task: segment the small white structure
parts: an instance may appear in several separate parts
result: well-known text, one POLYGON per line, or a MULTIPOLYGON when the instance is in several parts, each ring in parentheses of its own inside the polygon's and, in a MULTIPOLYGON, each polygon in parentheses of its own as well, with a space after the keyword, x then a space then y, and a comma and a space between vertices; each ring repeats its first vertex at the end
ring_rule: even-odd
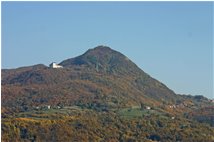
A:
POLYGON ((50 64, 49 67, 54 68, 63 68, 63 66, 57 64, 57 63, 54 62, 50 64))
POLYGON ((41 108, 38 106, 34 108, 37 110, 39 110, 41 108))
POLYGON ((170 105, 169 108, 174 109, 172 108, 176 108, 176 105, 170 105))
POLYGON ((49 109, 52 107, 49 105, 46 107, 49 109))
POLYGON ((144 107, 148 110, 150 110, 152 108, 149 106, 144 107))

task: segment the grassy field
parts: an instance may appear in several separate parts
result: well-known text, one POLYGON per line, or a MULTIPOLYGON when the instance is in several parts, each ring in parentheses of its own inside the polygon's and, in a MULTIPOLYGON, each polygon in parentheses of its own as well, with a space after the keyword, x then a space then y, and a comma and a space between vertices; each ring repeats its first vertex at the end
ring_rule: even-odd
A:
POLYGON ((55 108, 40 110, 35 110, 23 112, 16 114, 16 117, 19 118, 25 118, 42 119, 48 119, 55 118, 53 119, 59 118, 59 119, 63 116, 70 116, 75 115, 80 112, 81 112, 81 109, 75 108, 73 108, 69 107, 70 108, 53 109, 55 108))

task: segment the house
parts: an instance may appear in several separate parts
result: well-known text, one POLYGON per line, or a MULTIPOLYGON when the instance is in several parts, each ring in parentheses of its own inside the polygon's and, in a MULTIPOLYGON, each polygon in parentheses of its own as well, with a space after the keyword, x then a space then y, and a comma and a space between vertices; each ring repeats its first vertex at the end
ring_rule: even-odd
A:
POLYGON ((57 64, 57 63, 54 62, 50 64, 49 67, 52 68, 63 68, 63 66, 57 64))
POLYGON ((144 107, 148 110, 150 110, 152 108, 149 106, 144 107))
POLYGON ((177 107, 175 106, 177 105, 170 105, 169 108, 173 108, 172 109, 177 107))
POLYGON ((33 108, 36 110, 39 110, 40 108, 41 107, 37 106, 33 108))
POLYGON ((52 107, 49 105, 46 107, 49 109, 52 107))

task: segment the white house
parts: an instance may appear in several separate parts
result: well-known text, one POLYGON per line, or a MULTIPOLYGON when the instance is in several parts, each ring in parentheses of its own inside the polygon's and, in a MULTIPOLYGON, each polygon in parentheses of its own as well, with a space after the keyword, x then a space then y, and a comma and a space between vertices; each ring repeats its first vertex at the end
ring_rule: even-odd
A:
POLYGON ((169 108, 173 108, 172 109, 177 107, 175 106, 177 105, 170 105, 169 108))
POLYGON ((38 106, 34 108, 37 110, 39 110, 41 108, 38 106))
POLYGON ((149 106, 144 107, 148 110, 150 110, 152 108, 149 106))
POLYGON ((50 64, 49 67, 54 68, 63 68, 63 66, 57 64, 57 63, 54 62, 50 64))

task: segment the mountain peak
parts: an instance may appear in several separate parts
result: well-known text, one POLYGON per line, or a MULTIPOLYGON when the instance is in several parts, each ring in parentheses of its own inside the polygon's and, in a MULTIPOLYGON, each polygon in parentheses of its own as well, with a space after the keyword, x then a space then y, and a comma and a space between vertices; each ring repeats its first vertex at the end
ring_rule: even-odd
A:
POLYGON ((101 45, 98 46, 92 49, 90 49, 84 53, 87 54, 102 54, 100 55, 105 54, 111 54, 112 52, 116 52, 116 51, 107 46, 101 45))
POLYGON ((101 45, 98 46, 92 49, 97 50, 112 50, 109 46, 101 45))
POLYGON ((140 70, 133 62, 129 60, 126 56, 119 52, 114 50, 107 46, 100 45, 92 49, 90 49, 84 53, 84 54, 77 57, 68 59, 61 62, 60 65, 66 67, 83 66, 81 65, 88 66, 86 67, 100 72, 117 73, 129 73, 135 70, 140 70))

